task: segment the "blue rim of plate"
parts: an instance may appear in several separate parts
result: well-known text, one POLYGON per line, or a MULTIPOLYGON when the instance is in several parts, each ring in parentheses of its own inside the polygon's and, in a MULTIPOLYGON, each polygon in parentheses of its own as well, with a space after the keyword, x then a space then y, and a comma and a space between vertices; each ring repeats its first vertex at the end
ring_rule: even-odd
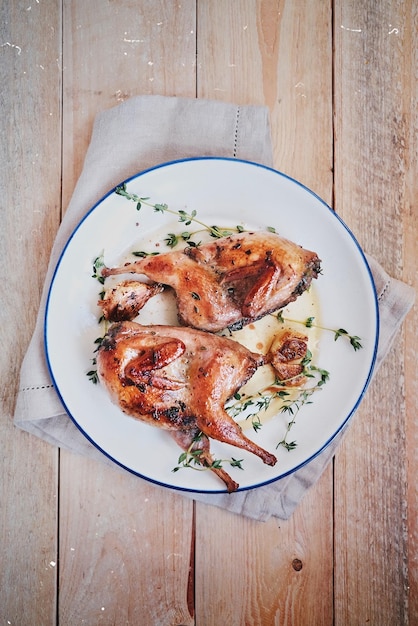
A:
POLYGON ((375 307, 375 326, 376 330, 373 351, 368 374, 365 380, 363 387, 350 411, 330 438, 313 454, 293 468, 285 471, 279 475, 256 484, 240 487, 235 493, 256 489, 276 482, 300 470, 318 457, 345 428, 362 401, 372 378, 377 356, 379 338, 380 320, 377 294, 372 273, 364 252, 350 228, 345 223, 342 219, 322 198, 301 182, 280 171, 268 166, 248 160, 229 157, 207 156, 198 156, 168 161, 146 169, 127 178, 111 189, 92 206, 78 223, 70 235, 57 261, 49 287, 46 302, 44 318, 44 348, 48 369, 57 394, 67 414, 77 428, 89 442, 107 458, 120 467, 132 474, 154 484, 176 491, 205 494, 209 496, 227 493, 227 489, 219 489, 209 490, 171 485, 160 481, 134 470, 116 459, 93 440, 85 431, 70 412, 57 383, 50 360, 47 337, 47 327, 50 299, 55 279, 66 251, 74 236, 91 213, 108 197, 113 194, 117 186, 133 181, 150 172, 182 163, 197 161, 223 161, 231 163, 239 163, 263 169, 283 178, 296 185, 318 200, 321 205, 340 223, 354 243, 366 270, 368 276, 375 307))

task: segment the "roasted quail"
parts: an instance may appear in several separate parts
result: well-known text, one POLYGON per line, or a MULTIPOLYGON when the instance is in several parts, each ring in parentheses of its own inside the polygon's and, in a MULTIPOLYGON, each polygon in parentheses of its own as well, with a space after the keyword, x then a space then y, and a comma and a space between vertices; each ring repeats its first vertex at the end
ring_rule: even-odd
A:
POLYGON ((320 271, 320 261, 317 255, 274 233, 257 231, 234 234, 197 247, 188 246, 184 250, 152 255, 120 267, 104 268, 103 275, 128 274, 144 275, 160 284, 168 285, 175 290, 179 320, 182 325, 213 332, 228 328, 238 328, 286 306, 305 291, 320 271))

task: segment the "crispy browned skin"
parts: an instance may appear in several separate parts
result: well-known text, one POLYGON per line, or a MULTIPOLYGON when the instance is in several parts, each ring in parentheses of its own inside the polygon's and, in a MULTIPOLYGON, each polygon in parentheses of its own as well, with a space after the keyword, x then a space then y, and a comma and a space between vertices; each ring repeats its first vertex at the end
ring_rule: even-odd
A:
POLYGON ((131 273, 145 275, 152 280, 168 285, 173 288, 176 294, 179 319, 182 324, 195 328, 214 332, 230 327, 236 328, 258 319, 285 306, 294 300, 307 289, 320 270, 320 261, 316 253, 306 250, 274 233, 266 232, 247 232, 221 238, 199 247, 188 247, 181 251, 174 251, 144 258, 120 267, 103 269, 103 275, 131 273))
MULTIPOLYGON (((276 464, 276 457, 260 447, 244 435, 240 427, 225 411, 224 405, 249 379, 259 367, 266 362, 264 356, 252 352, 233 340, 188 328, 164 326, 143 326, 133 322, 120 322, 112 325, 100 346, 97 357, 99 379, 107 388, 114 403, 118 404, 124 412, 144 422, 173 432, 176 440, 190 442, 198 431, 209 437, 246 450, 258 456, 268 465, 276 464)), ((208 447, 205 451, 205 464, 209 464, 210 455, 208 447)), ((233 483, 221 476, 230 490, 233 483)))
POLYGON ((156 283, 150 285, 142 282, 130 280, 125 280, 105 292, 104 298, 98 301, 98 305, 102 308, 104 318, 111 321, 121 321, 134 319, 149 299, 155 295, 162 292, 165 286, 156 283))
POLYGON ((307 355, 308 345, 308 337, 291 329, 285 328, 277 333, 274 338, 267 356, 269 361, 274 368, 277 378, 288 386, 294 386, 302 384, 306 381, 303 371, 304 370, 303 361, 307 355))

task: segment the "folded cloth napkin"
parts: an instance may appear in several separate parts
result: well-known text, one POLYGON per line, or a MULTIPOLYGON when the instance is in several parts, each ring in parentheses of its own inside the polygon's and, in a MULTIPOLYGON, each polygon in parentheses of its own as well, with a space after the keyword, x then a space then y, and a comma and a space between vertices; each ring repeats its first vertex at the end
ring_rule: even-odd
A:
MULTIPOLYGON (((117 184, 140 171, 161 163, 176 159, 198 156, 218 156, 240 158, 272 166, 272 154, 268 110, 259 106, 240 106, 215 101, 157 96, 138 96, 99 114, 96 118, 83 169, 53 246, 35 330, 23 362, 14 418, 15 425, 57 446, 95 458, 117 467, 85 438, 66 414, 51 381, 45 359, 43 341, 43 328, 46 298, 54 269, 65 244, 78 223, 89 209, 117 184)), ((264 487, 232 494, 190 494, 194 499, 215 505, 251 518, 265 521, 271 516, 287 519, 310 486, 317 480, 334 453, 341 434, 330 446, 311 462, 293 474, 264 487)), ((413 302, 413 290, 406 285, 389 277, 375 260, 369 259, 379 298, 380 322, 381 326, 377 365, 383 360, 401 323, 413 302)))

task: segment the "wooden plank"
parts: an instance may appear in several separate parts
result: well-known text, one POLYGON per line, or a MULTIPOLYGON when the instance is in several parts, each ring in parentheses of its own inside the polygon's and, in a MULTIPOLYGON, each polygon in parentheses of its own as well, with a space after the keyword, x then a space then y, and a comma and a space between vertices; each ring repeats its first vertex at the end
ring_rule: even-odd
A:
MULTIPOLYGON (((416 37, 416 8, 413 2, 349 3, 336 1, 335 6, 335 67, 336 209, 356 234, 365 250, 374 255, 393 276, 402 278, 402 264, 406 264, 405 277, 412 278, 411 268, 413 261, 411 246, 416 234, 416 217, 409 213, 414 202, 412 174, 414 155, 409 124, 416 124, 415 112, 412 107, 414 72, 409 55, 412 35, 416 37), (409 243, 403 256, 405 235, 409 243), (415 234, 408 233, 414 223, 415 234)), ((416 437, 416 408, 412 385, 407 390, 410 398, 405 403, 404 366, 405 343, 400 333, 387 360, 377 375, 336 459, 335 539, 336 551, 335 584, 336 588, 335 623, 408 624, 408 564, 406 560, 408 523, 412 540, 411 548, 416 550, 416 489, 409 489, 411 509, 407 510, 407 452, 416 459, 413 442, 416 437)), ((408 333, 416 331, 416 318, 408 327, 408 333)), ((415 559, 411 551, 411 573, 415 559)), ((417 466, 412 459, 411 471, 417 466)), ((415 473, 409 476, 415 484, 415 473)))
POLYGON ((222 623, 232 626, 268 624, 276 624, 282 626, 298 624, 332 624, 333 605, 333 580, 332 517, 329 513, 328 503, 332 501, 332 469, 330 468, 309 492, 289 521, 273 520, 265 523, 257 522, 202 504, 197 505, 196 530, 196 616, 204 617, 204 626, 213 626, 222 623), (209 605, 207 598, 217 598, 209 605))
MULTIPOLYGON (((405 135, 407 151, 405 155, 405 194, 402 214, 403 224, 403 266, 402 279, 415 288, 416 297, 418 297, 417 251, 418 247, 418 185, 417 181, 416 148, 418 144, 418 79, 416 71, 418 64, 418 6, 415 1, 408 4, 404 24, 403 46, 406 69, 402 74, 405 116, 405 135)), ((411 626, 418 622, 418 484, 416 478, 418 474, 418 424, 417 420, 418 390, 418 370, 416 366, 416 352, 414 345, 418 332, 418 308, 416 303, 406 320, 404 331, 405 361, 405 385, 406 443, 407 466, 406 470, 408 526, 407 533, 407 552, 406 556, 408 576, 408 616, 411 626)))
POLYGON ((162 488, 158 488, 109 467, 98 467, 98 461, 87 460, 77 463, 73 455, 64 454, 61 463, 61 472, 66 484, 61 491, 59 620, 64 624, 145 624, 167 626, 174 624, 193 625, 193 601, 188 598, 188 580, 192 551, 193 529, 192 502, 162 488))
POLYGON ((65 175, 63 181, 63 206, 66 207, 82 168, 83 159, 89 143, 93 121, 97 112, 114 106, 132 96, 156 94, 161 95, 194 97, 196 92, 195 73, 195 2, 191 0, 177 3, 160 0, 153 2, 143 0, 133 3, 126 0, 106 3, 96 0, 87 3, 64 0, 64 49, 63 68, 64 120, 65 124, 64 141, 65 175))
MULTIPOLYGON (((324 3, 311 3, 308 8, 297 3, 240 1, 228 4, 219 0, 198 4, 198 96, 230 101, 269 105, 276 167, 308 184, 329 202, 332 194, 332 57, 330 8, 324 3)), ((196 510, 196 612, 206 624, 285 624, 306 623, 306 608, 309 607, 309 624, 332 623, 332 578, 333 556, 332 529, 332 468, 329 468, 288 522, 256 523, 211 507, 198 504, 196 510), (208 607, 207 598, 217 598, 208 607)))
POLYGON ((58 4, 49 0, 28 9, 30 2, 1 2, 0 15, 0 51, 1 111, 0 123, 1 197, 0 260, 3 274, 0 314, 0 373, 1 377, 0 462, 1 487, 0 508, 1 564, 0 571, 0 622, 6 624, 51 624, 55 618, 57 547, 56 543, 57 489, 57 451, 50 446, 14 428, 12 422, 21 362, 33 330, 50 249, 59 220, 60 174, 60 16, 58 4))
POLYGON ((267 105, 270 109, 275 167, 296 178, 322 196, 325 201, 331 204, 332 184, 332 64, 331 11, 326 2, 308 8, 299 4, 273 0, 258 1, 238 0, 227 5, 218 1, 200 4, 198 19, 198 96, 247 104, 267 105), (317 140, 309 141, 312 131, 317 140))
MULTIPOLYGON (((99 623, 164 625, 193 623, 193 598, 189 592, 189 567, 193 552, 193 502, 162 490, 137 478, 68 453, 62 453, 60 514, 61 542, 59 619, 63 623, 99 623)), ((169 1, 107 3, 78 0, 64 3, 64 157, 63 206, 67 204, 81 169, 95 114, 134 95, 153 94, 195 96, 195 3, 188 0, 175 4, 169 1)))

